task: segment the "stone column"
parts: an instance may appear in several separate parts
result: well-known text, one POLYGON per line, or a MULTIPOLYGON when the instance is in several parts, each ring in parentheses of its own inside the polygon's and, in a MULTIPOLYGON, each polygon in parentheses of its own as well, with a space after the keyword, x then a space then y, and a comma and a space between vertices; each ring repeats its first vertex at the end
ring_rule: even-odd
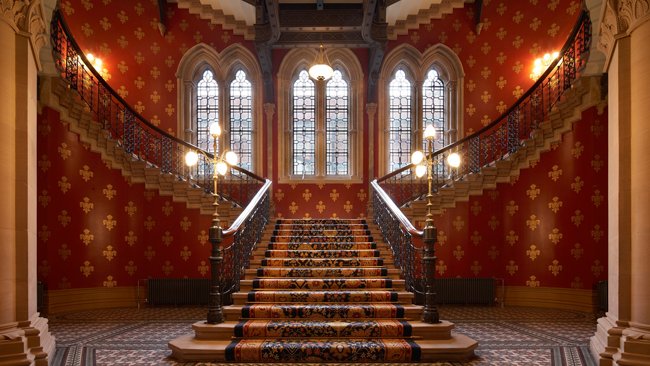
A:
POLYGON ((646 263, 650 257, 650 224, 646 221, 650 214, 650 158, 650 122, 650 61, 650 48, 647 43, 650 38, 650 5, 648 0, 616 1, 610 0, 603 3, 599 48, 607 55, 606 69, 609 81, 608 100, 609 115, 608 148, 609 159, 608 198, 610 213, 608 223, 609 238, 608 311, 605 317, 598 320, 598 328, 591 342, 591 350, 600 365, 650 365, 650 266, 646 263))
POLYGON ((47 320, 39 316, 36 307, 36 247, 37 238, 36 215, 36 133, 37 95, 37 76, 40 65, 38 57, 41 48, 47 40, 46 29, 41 2, 37 0, 32 2, 18 1, 5 1, 0 6, 0 47, 2 54, 0 61, 0 107, 2 113, 0 119, 0 244, 0 323, 0 362, 4 365, 48 365, 48 353, 54 352, 54 341, 48 330, 47 320))

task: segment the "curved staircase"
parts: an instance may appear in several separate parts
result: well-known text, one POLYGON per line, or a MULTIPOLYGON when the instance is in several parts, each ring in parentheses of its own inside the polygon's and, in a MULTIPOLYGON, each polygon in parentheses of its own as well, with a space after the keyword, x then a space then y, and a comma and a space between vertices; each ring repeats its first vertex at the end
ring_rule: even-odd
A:
POLYGON ((240 362, 425 362, 444 360, 465 360, 471 358, 477 342, 463 335, 452 333, 453 324, 445 321, 438 324, 429 324, 419 321, 423 307, 412 304, 413 294, 404 290, 404 281, 399 278, 399 271, 393 267, 391 252, 384 244, 376 242, 365 220, 318 219, 290 220, 283 219, 268 227, 259 247, 254 250, 250 268, 241 282, 241 291, 232 295, 234 304, 223 308, 226 322, 212 325, 201 322, 194 324, 195 335, 187 335, 169 342, 174 357, 182 361, 197 360, 240 362))

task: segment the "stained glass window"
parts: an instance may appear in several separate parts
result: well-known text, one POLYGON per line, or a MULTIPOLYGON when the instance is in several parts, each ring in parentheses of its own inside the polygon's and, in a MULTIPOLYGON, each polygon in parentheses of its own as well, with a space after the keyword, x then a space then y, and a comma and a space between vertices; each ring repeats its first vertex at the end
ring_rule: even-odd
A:
POLYGON ((202 79, 198 82, 197 89, 197 138, 197 146, 200 148, 209 152, 213 152, 213 140, 209 133, 209 128, 210 124, 219 122, 218 84, 214 79, 212 71, 207 70, 202 73, 202 79))
POLYGON ((238 70, 230 86, 230 149, 237 153, 239 158, 239 166, 247 170, 252 170, 253 166, 252 158, 253 130, 252 88, 251 82, 247 78, 246 73, 242 70, 238 70))
POLYGON ((332 78, 327 82, 326 93, 326 171, 327 175, 349 175, 349 117, 348 94, 348 83, 344 80, 340 71, 335 70, 332 78))
POLYGON ((388 154, 389 158, 389 171, 393 171, 409 164, 411 151, 412 122, 412 90, 411 83, 406 77, 404 70, 398 68, 389 84, 389 150, 388 154))
POLYGON ((302 70, 293 85, 293 124, 292 128, 293 142, 293 175, 315 175, 315 160, 316 156, 315 152, 316 138, 316 108, 315 83, 310 79, 306 70, 302 70))
MULTIPOLYGON (((426 78, 422 87, 423 123, 423 128, 432 123, 436 131, 436 139, 434 142, 434 151, 444 147, 446 143, 444 140, 444 115, 445 117, 444 102, 445 98, 443 81, 439 77, 438 71, 431 69, 427 73, 426 78)), ((423 141, 423 148, 425 148, 426 141, 423 141)))

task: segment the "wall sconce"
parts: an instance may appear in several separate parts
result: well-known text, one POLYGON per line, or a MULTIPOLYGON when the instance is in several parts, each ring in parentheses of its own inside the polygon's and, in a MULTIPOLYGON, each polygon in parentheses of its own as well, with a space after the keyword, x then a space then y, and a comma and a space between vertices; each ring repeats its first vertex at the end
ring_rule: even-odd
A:
POLYGON ((535 82, 544 73, 551 63, 559 57, 559 52, 554 52, 552 53, 547 53, 542 57, 535 59, 533 64, 533 68, 530 74, 530 78, 535 82))
POLYGON ((332 77, 333 73, 333 68, 329 65, 329 61, 324 51, 323 43, 320 46, 319 53, 315 61, 315 64, 310 67, 308 71, 310 77, 316 80, 321 81, 327 80, 332 77))

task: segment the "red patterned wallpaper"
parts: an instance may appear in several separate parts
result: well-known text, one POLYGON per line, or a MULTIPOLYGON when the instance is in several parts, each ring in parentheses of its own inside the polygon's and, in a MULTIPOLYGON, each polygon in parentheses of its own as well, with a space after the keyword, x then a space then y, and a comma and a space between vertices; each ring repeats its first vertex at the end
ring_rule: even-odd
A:
POLYGON ((504 277, 506 285, 582 288, 591 288, 596 282, 607 278, 607 156, 607 114, 594 107, 583 112, 581 121, 576 123, 572 132, 565 134, 561 143, 556 144, 528 169, 521 170, 519 177, 511 183, 503 183, 479 196, 459 204, 434 218, 439 231, 437 251, 438 260, 437 269, 438 275, 446 277, 504 277))
MULTIPOLYGON (((518 181, 512 185, 502 184, 496 189, 435 217, 441 236, 439 272, 444 276, 495 276, 505 278, 508 284, 590 288, 594 281, 606 277, 606 143, 596 143, 606 135, 606 117, 591 109, 555 149, 543 155, 537 166, 522 171, 518 181), (527 224, 540 220, 534 231, 527 224), (540 190, 534 199, 526 192, 540 190), (571 184, 581 186, 577 194, 571 184)), ((202 276, 209 249, 200 228, 209 227, 209 218, 144 188, 142 184, 128 184, 118 171, 106 168, 103 162, 62 125, 54 111, 45 109, 39 120, 39 275, 51 288, 135 285, 136 279, 151 276, 202 276), (86 164, 93 175, 87 182, 79 172, 86 164), (82 237, 86 228, 95 238, 86 245, 82 237), (94 205, 91 211, 84 213, 84 196, 94 205), (185 216, 192 225, 185 231, 181 221, 185 216), (118 192, 110 200, 103 190, 118 192), (157 224, 150 232, 145 225, 153 221, 157 224), (132 246, 126 237, 138 237, 132 246), (136 210, 129 216, 129 201, 136 210)), ((176 67, 184 51, 201 41, 209 44, 219 51, 237 41, 254 51, 253 44, 168 3, 168 32, 164 38, 158 31, 156 1, 64 0, 60 6, 73 33, 82 48, 104 59, 111 85, 147 119, 173 133, 176 126, 176 67)), ((482 33, 475 34, 473 3, 387 44, 389 50, 404 41, 422 50, 440 41, 459 53, 465 72, 465 127, 467 133, 496 117, 534 82, 528 77, 534 57, 562 46, 580 11, 579 0, 526 1, 514 2, 484 0, 482 33)), ((276 215, 287 217, 364 217, 370 194, 366 169, 363 184, 273 184, 276 215)), ((274 65, 276 69, 287 51, 274 51, 274 65)), ((362 65, 367 65, 367 52, 355 49, 362 65)), ((364 142, 364 170, 370 153, 367 138, 364 142)), ((277 165, 265 168, 277 180, 277 165)))

